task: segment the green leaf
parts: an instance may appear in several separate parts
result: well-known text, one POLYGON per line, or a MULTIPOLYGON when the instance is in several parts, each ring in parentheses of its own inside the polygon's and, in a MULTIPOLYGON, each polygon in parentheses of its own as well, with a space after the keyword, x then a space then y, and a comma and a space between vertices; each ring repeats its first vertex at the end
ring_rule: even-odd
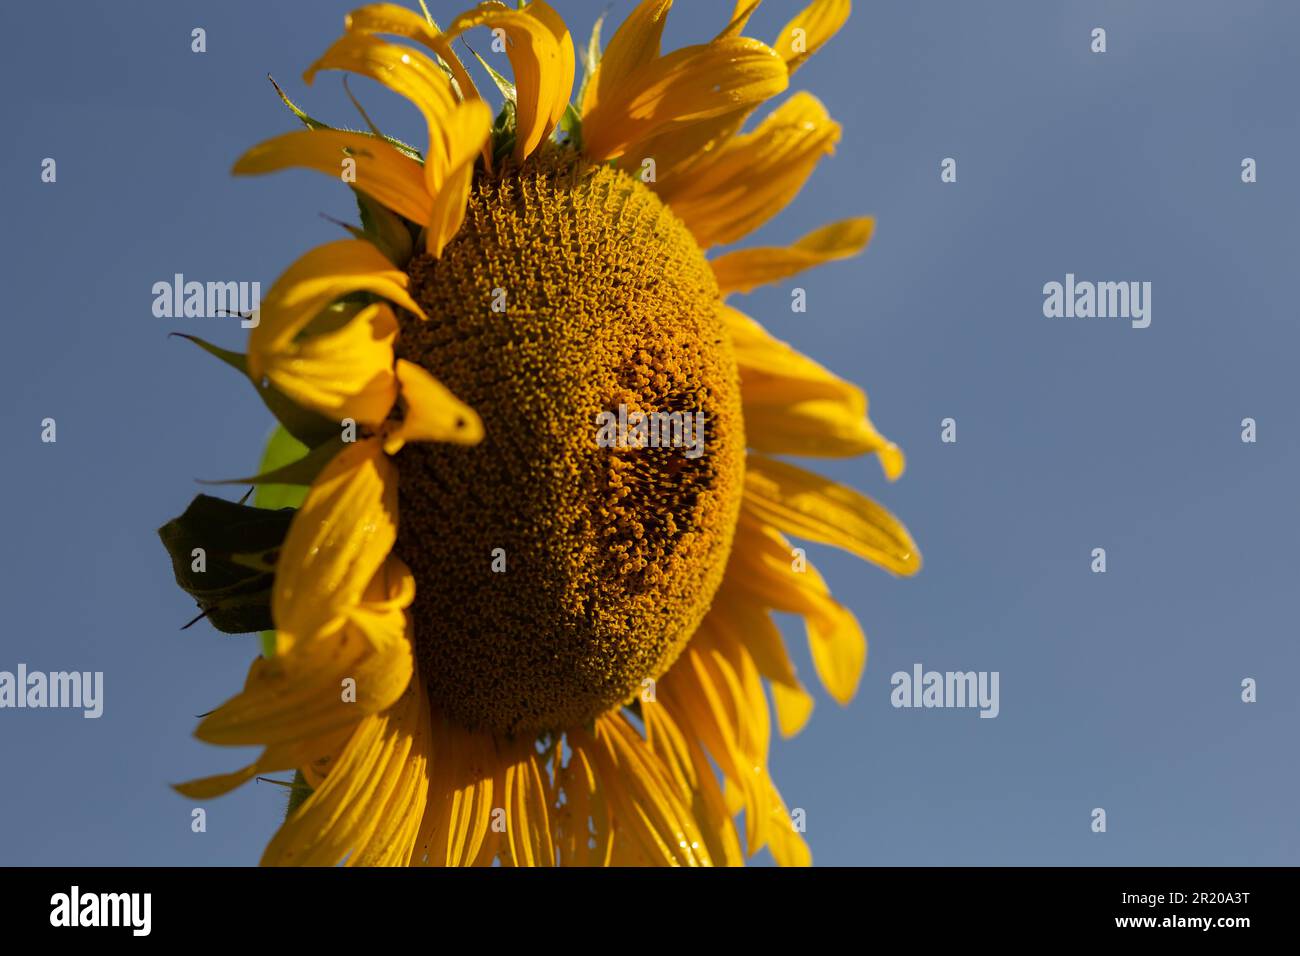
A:
POLYGON ((502 109, 495 119, 491 133, 491 138, 494 163, 498 163, 513 152, 517 137, 517 124, 516 105, 514 101, 507 99, 504 103, 502 109))
POLYGON ((169 335, 181 338, 194 343, 206 352, 243 374, 247 375, 246 355, 221 348, 198 337, 183 333, 176 332, 169 335))
POLYGON ((314 793, 314 789, 307 783, 301 770, 296 770, 291 784, 286 814, 286 819, 314 793))
POLYGON ((517 91, 515 85, 508 80, 489 65, 473 48, 469 47, 470 51, 489 75, 507 103, 517 103, 517 91))
POLYGON ((431 15, 427 6, 425 0, 419 0, 421 9, 427 21, 432 28, 440 33, 442 32, 441 28, 431 15))
POLYGON ((302 457, 285 465, 248 477, 219 480, 200 480, 199 484, 212 485, 236 485, 240 484, 269 485, 309 486, 326 466, 345 445, 340 435, 310 450, 302 457))
POLYGON ((413 234, 406 220, 360 191, 354 190, 358 205, 365 238, 378 248, 397 268, 404 269, 414 254, 413 234))
POLYGON ((598 69, 601 58, 601 33, 605 14, 601 14, 596 20, 585 52, 582 56, 584 71, 583 80, 578 90, 577 99, 578 104, 583 103, 588 85, 598 69))
POLYGON ((271 598, 275 563, 295 512, 290 509, 273 510, 254 508, 206 495, 198 495, 182 515, 159 528, 160 539, 171 557, 176 581, 194 599, 212 625, 225 633, 246 633, 272 629, 271 598), (201 563, 195 549, 201 549, 201 563))
MULTIPOLYGON (((302 408, 267 383, 250 380, 267 407, 281 424, 295 437, 312 448, 340 434, 340 426, 316 413, 302 408)), ((246 355, 220 348, 196 336, 180 333, 171 333, 193 343, 247 377, 246 355)))
POLYGON ((581 117, 574 105, 570 103, 558 123, 558 128, 567 138, 568 143, 576 150, 580 152, 582 148, 582 122, 581 117))
POLYGON ((345 92, 370 131, 372 135, 378 138, 385 138, 383 133, 379 129, 373 122, 357 98, 352 92, 346 75, 342 81, 345 92))
POLYGON ((291 101, 287 95, 269 73, 268 78, 286 107, 309 129, 320 129, 329 130, 334 128, 327 124, 317 120, 307 114, 291 101))
POLYGON ((267 407, 282 425, 295 437, 309 446, 317 445, 340 433, 340 425, 330 421, 316 413, 302 408, 273 387, 254 383, 256 389, 267 407))
MULTIPOLYGON (((304 457, 309 451, 307 446, 294 437, 281 425, 277 425, 268 439, 259 468, 260 473, 272 472, 304 457)), ((282 484, 258 484, 253 500, 256 507, 267 509, 296 508, 300 506, 306 494, 306 488, 298 485, 282 484)))
MULTIPOLYGON (((382 134, 377 131, 361 130, 356 130, 345 127, 335 127, 313 118, 291 101, 287 95, 269 74, 268 76, 284 104, 309 129, 318 130, 331 130, 352 132, 381 139, 413 158, 422 162, 422 155, 417 149, 399 140, 382 134)), ((365 116, 358 103, 358 110, 365 116)), ((348 95, 352 96, 349 89, 348 95)))

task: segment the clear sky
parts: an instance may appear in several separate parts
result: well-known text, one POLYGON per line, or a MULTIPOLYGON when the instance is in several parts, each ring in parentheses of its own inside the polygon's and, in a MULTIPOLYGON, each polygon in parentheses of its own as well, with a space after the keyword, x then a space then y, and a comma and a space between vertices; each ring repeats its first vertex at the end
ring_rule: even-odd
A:
MULTIPOLYGON (((823 465, 878 498, 907 521, 926 558, 923 573, 908 582, 818 547, 812 557, 867 630, 872 650, 858 699, 842 710, 819 691, 816 714, 800 738, 774 743, 773 771, 789 804, 807 811, 807 838, 819 864, 1300 864, 1297 763, 1297 413, 1295 264, 1300 245, 1298 5, 1288 2, 859 0, 848 27, 796 77, 845 125, 842 143, 794 205, 753 240, 779 244, 844 215, 874 214, 878 231, 864 257, 807 275, 808 313, 791 313, 789 283, 739 300, 774 332, 868 389, 875 423, 908 451, 909 470, 892 486, 869 459, 823 465), (1000 713, 892 708, 890 674, 924 669, 999 672, 1000 713), (1043 284, 1081 280, 1151 282, 1151 324, 1043 316, 1043 284), (940 182, 940 162, 957 160, 957 182, 940 182), (1241 702, 1243 678, 1257 680, 1258 702, 1241 702), (1090 52, 1094 27, 1107 30, 1107 52, 1090 52), (1091 572, 1093 548, 1106 548, 1107 573, 1091 572), (1244 157, 1257 160, 1258 182, 1241 182, 1244 157), (1241 442, 1244 417, 1257 420, 1258 441, 1241 442), (956 420, 957 443, 941 442, 942 419, 956 420), (1107 833, 1091 832, 1096 807, 1107 810, 1107 833)), ((239 767, 247 754, 193 741, 194 721, 240 687, 257 640, 179 626, 193 615, 154 532, 199 490, 193 481, 252 472, 271 421, 246 382, 167 332, 192 332, 240 349, 245 335, 228 320, 154 318, 151 285, 174 276, 269 283, 302 251, 341 234, 317 214, 353 217, 346 190, 307 171, 235 181, 228 167, 247 146, 295 126, 264 77, 270 71, 313 114, 356 122, 336 73, 305 89, 299 75, 339 32, 349 1, 137 2, 16 4, 6 12, 3 125, 5 343, 0 353, 6 501, 0 669, 104 671, 104 716, 90 721, 74 711, 0 711, 0 864, 241 864, 255 862, 283 811, 283 792, 261 783, 208 803, 207 833, 190 832, 190 804, 166 784, 239 767), (190 52, 192 28, 207 30, 207 53, 190 52), (57 159, 57 182, 40 182, 44 157, 57 159), (57 420, 57 443, 40 442, 44 418, 57 420)), ((665 40, 675 46, 713 35, 731 0, 679 0, 665 40)), ((421 120, 409 106, 362 81, 351 84, 387 132, 418 140, 421 120)), ((605 0, 552 0, 583 40, 605 0)), ((768 40, 802 4, 767 0, 750 31, 768 40)), ((813 677, 799 628, 787 626, 802 674, 813 677)), ((632 6, 616 0, 611 24, 632 6)))

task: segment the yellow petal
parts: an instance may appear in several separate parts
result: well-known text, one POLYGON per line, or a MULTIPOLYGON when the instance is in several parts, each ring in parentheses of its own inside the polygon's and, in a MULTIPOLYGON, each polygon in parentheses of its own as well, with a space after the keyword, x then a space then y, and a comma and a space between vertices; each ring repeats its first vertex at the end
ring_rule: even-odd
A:
POLYGON ((614 99, 629 77, 658 58, 664 25, 673 0, 641 0, 638 6, 622 23, 611 39, 600 60, 597 71, 587 84, 581 109, 584 116, 592 112, 601 101, 614 99))
POLYGON ((370 77, 413 102, 423 112, 429 133, 423 168, 428 194, 435 199, 428 217, 421 221, 429 230, 428 248, 436 257, 461 225, 468 189, 468 171, 491 130, 491 110, 478 98, 457 102, 448 77, 426 55, 405 46, 387 43, 360 31, 344 34, 303 76, 309 84, 320 69, 346 70, 370 77))
POLYGON ((338 761, 319 788, 286 820, 265 850, 262 865, 334 866, 346 859, 350 865, 406 865, 413 851, 428 792, 431 738, 429 710, 420 681, 412 682, 402 699, 386 712, 368 716, 359 724, 338 761))
POLYGON ((426 177, 431 195, 435 193, 445 171, 442 167, 447 151, 442 125, 457 105, 448 76, 428 57, 416 50, 382 41, 371 35, 355 32, 342 35, 303 74, 304 83, 311 84, 320 70, 342 70, 369 77, 407 99, 421 111, 427 123, 428 146, 424 153, 426 177))
MULTIPOLYGON (((622 168, 639 171, 645 158, 653 158, 657 175, 650 187, 658 191, 676 176, 687 175, 703 156, 733 137, 759 100, 754 101, 704 120, 670 121, 658 132, 641 140, 634 153, 626 152, 617 164, 622 168)), ((584 116, 594 111, 602 89, 607 100, 637 70, 653 62, 658 56, 664 22, 671 3, 663 0, 646 0, 627 19, 613 38, 592 82, 588 83, 582 110, 584 116)), ((753 12, 759 5, 759 0, 739 0, 729 23, 716 38, 715 42, 739 37, 753 12)))
POLYGON ((436 54, 440 62, 447 66, 456 81, 461 96, 467 99, 479 99, 478 89, 453 49, 450 38, 436 29, 422 16, 411 9, 392 3, 375 3, 354 10, 345 17, 345 28, 349 33, 368 34, 385 34, 404 37, 417 41, 436 54))
POLYGON ((575 732, 578 741, 586 746, 616 816, 649 859, 662 865, 685 866, 711 865, 708 853, 692 817, 675 793, 665 768, 646 744, 627 723, 621 714, 613 713, 597 717, 594 741, 583 732, 575 732))
POLYGON ((494 784, 499 762, 490 736, 466 731, 435 717, 433 724, 434 733, 432 787, 417 841, 413 862, 424 865, 457 867, 475 865, 490 833, 491 816, 494 806, 494 784))
POLYGON ((704 650, 715 672, 724 682, 733 702, 731 709, 735 715, 738 744, 750 762, 766 771, 770 736, 770 718, 767 700, 758 670, 747 648, 742 642, 725 639, 714 630, 705 634, 704 650))
POLYGON ((752 601, 729 580, 725 579, 706 618, 709 629, 722 637, 744 646, 753 658, 761 674, 770 680, 792 686, 798 685, 794 667, 789 659, 780 632, 764 605, 752 601))
POLYGON ((747 436, 753 449, 760 452, 823 457, 852 457, 868 452, 878 453, 886 475, 891 481, 903 471, 905 460, 902 451, 877 432, 868 420, 841 400, 809 398, 792 389, 768 403, 755 396, 744 403, 747 436))
POLYGON ((897 574, 911 576, 922 566, 920 554, 904 526, 883 507, 848 487, 787 463, 752 453, 747 458, 743 508, 756 518, 793 536, 839 547, 897 574))
POLYGON ((742 866, 745 860, 734 822, 728 810, 715 774, 698 742, 682 732, 665 708, 652 702, 642 707, 647 743, 662 762, 677 785, 682 802, 689 806, 712 859, 717 865, 742 866))
POLYGON ((742 34, 749 20, 760 5, 761 0, 736 0, 731 20, 719 37, 737 36, 742 34))
POLYGON ((563 21, 543 4, 536 9, 512 10, 497 2, 485 2, 455 18, 445 33, 450 38, 478 26, 487 26, 504 31, 507 37, 507 53, 512 67, 517 96, 517 116, 515 158, 520 163, 548 136, 567 105, 573 84, 575 61, 571 40, 566 29, 561 34, 554 31, 563 27, 563 21), (561 52, 562 43, 567 46, 567 55, 561 52))
POLYGON ((489 828, 485 834, 478 853, 470 865, 477 868, 490 868, 499 860, 501 852, 502 835, 489 828))
POLYGON ((310 760, 298 761, 296 765, 303 775, 303 781, 309 789, 314 790, 320 786, 342 754, 356 726, 355 722, 344 729, 328 736, 314 739, 312 743, 315 754, 310 760))
POLYGON ((549 120, 549 129, 553 129, 568 108, 573 91, 573 85, 576 73, 576 54, 570 30, 561 15, 543 0, 532 0, 524 7, 524 11, 542 22, 555 38, 559 55, 557 66, 554 74, 555 100, 549 120))
POLYGON ((797 193, 822 157, 832 153, 842 131, 814 96, 798 91, 764 119, 753 132, 735 137, 700 160, 689 176, 676 177, 657 192, 687 224, 703 248, 729 243, 744 237, 782 210, 797 193))
MULTIPOLYGON (((687 123, 670 123, 662 131, 640 143, 635 156, 625 154, 617 164, 624 169, 639 170, 645 158, 654 158, 656 177, 650 185, 656 192, 666 189, 677 176, 688 175, 704 156, 726 143, 739 131, 757 103, 750 104, 706 120, 687 123)), ((737 0, 731 19, 714 41, 741 36, 749 20, 760 4, 760 0, 737 0)))
POLYGON ((849 610, 828 597, 820 600, 818 611, 805 617, 810 651, 815 671, 829 694, 841 705, 847 705, 855 695, 865 668, 868 650, 867 640, 855 616, 849 610))
POLYGON ((504 766, 504 804, 506 823, 506 843, 513 866, 554 866, 555 852, 551 840, 551 830, 547 802, 548 789, 544 781, 538 757, 530 739, 516 759, 504 766))
POLYGON ((762 779, 766 772, 765 756, 748 747, 742 723, 750 718, 747 704, 736 691, 738 684, 727 661, 706 645, 698 633, 673 667, 660 681, 657 693, 684 731, 702 742, 725 777, 742 792, 746 809, 746 849, 752 855, 765 844, 768 814, 762 779))
POLYGON ((874 220, 870 218, 857 218, 834 223, 810 233, 789 247, 745 249, 713 259, 712 265, 720 290, 724 295, 734 292, 747 293, 760 286, 779 281, 826 262, 856 255, 866 247, 874 228, 874 220))
POLYGON ((195 800, 211 799, 224 794, 240 786, 257 775, 260 771, 257 762, 232 773, 211 776, 173 785, 174 789, 182 795, 195 800))
POLYGON ((212 799, 236 788, 259 774, 288 770, 317 763, 334 748, 340 748, 350 735, 351 730, 363 715, 357 714, 350 722, 334 732, 273 745, 265 748, 257 761, 235 772, 207 777, 176 785, 172 788, 192 799, 212 799))
POLYGON ((722 317, 733 344, 741 377, 742 402, 748 444, 759 452, 836 457, 853 456, 869 452, 876 453, 887 478, 893 482, 905 469, 905 456, 899 447, 880 434, 867 416, 868 400, 861 390, 769 334, 759 324, 733 308, 723 306, 722 317))
POLYGON ((702 121, 680 124, 669 124, 661 131, 639 143, 636 151, 627 153, 615 163, 618 167, 638 175, 645 159, 652 158, 655 164, 655 180, 647 185, 662 196, 673 188, 677 177, 690 176, 693 170, 702 163, 705 156, 718 149, 736 135, 753 109, 752 104, 702 121))
MULTIPOLYGON (((664 189, 679 175, 688 175, 706 154, 720 147, 738 132, 757 103, 753 103, 706 120, 686 123, 669 123, 662 131, 640 143, 636 155, 625 154, 617 164, 620 168, 638 171, 646 158, 654 158, 656 176, 650 187, 657 191, 664 189)), ((737 0, 731 20, 714 40, 720 40, 741 36, 751 16, 760 4, 760 0, 737 0)), ((655 50, 659 46, 656 37, 655 50)))
MULTIPOLYGON (((369 805, 379 809, 368 839, 357 842, 347 860, 348 866, 407 866, 410 862, 429 793, 432 737, 429 706, 421 682, 414 680, 404 708, 401 701, 392 710, 400 715, 401 723, 392 730, 399 740, 409 736, 409 750, 396 746, 386 768, 387 774, 383 783, 389 787, 389 795, 380 808, 379 798, 372 799, 369 805)), ((335 766, 330 777, 340 769, 335 766)))
POLYGON ((789 659, 781 634, 765 606, 746 594, 734 584, 725 580, 708 615, 708 622, 716 633, 744 647, 752 658, 759 672, 769 680, 780 731, 783 737, 794 736, 807 722, 813 709, 813 700, 803 688, 796 675, 794 666, 789 659))
POLYGON ((366 307, 333 331, 309 336, 268 354, 258 362, 262 372, 274 387, 300 406, 311 409, 336 422, 349 418, 372 427, 384 422, 398 395, 397 381, 393 371, 393 344, 399 326, 390 308, 382 303, 366 307))
POLYGON ((838 703, 847 704, 855 694, 867 656, 867 640, 853 614, 833 599, 821 575, 803 558, 801 571, 792 567, 792 551, 788 541, 772 527, 756 519, 742 506, 733 553, 735 572, 729 571, 734 586, 748 595, 749 599, 781 612, 797 614, 804 617, 814 668, 826 689, 838 703))
MULTIPOLYGON (((379 3, 366 6, 353 11, 345 17, 345 27, 349 32, 361 34, 378 33, 404 37, 416 41, 435 53, 438 61, 450 70, 461 98, 471 101, 483 101, 476 86, 452 47, 450 38, 437 30, 420 15, 413 10, 392 3, 379 3)), ((488 170, 492 170, 492 153, 490 141, 484 136, 480 149, 488 170)))
POLYGON ((474 157, 472 153, 458 155, 455 159, 456 163, 435 199, 433 208, 426 226, 425 241, 426 253, 438 259, 448 243, 455 237, 463 223, 466 213, 468 195, 472 184, 474 165, 474 157))
POLYGON ((806 726, 814 708, 814 700, 801 685, 791 687, 783 684, 771 683, 770 688, 778 720, 778 727, 782 737, 788 738, 797 734, 806 726))
POLYGON ((781 30, 773 46, 787 63, 791 75, 843 26, 850 14, 851 0, 814 0, 781 30))
POLYGON ((401 396, 406 416, 387 432, 384 439, 384 449, 388 455, 396 454, 408 441, 443 441, 468 445, 476 444, 485 435, 481 419, 471 408, 460 401, 423 368, 400 358, 396 366, 396 374, 401 386, 401 396))
POLYGON ((604 161, 630 152, 642 156, 639 145, 670 124, 678 124, 706 120, 758 103, 783 91, 789 82, 784 62, 767 46, 750 38, 730 37, 707 44, 684 48, 642 65, 615 86, 607 97, 603 92, 594 108, 583 117, 584 149, 591 160, 604 161))
POLYGON ((258 324, 251 330, 249 344, 249 369, 251 377, 260 378, 266 358, 289 346, 303 329, 333 302, 358 291, 367 291, 393 302, 422 317, 423 312, 407 293, 408 279, 405 273, 393 266, 375 246, 363 240, 347 239, 326 244, 310 250, 290 266, 269 290, 261 305, 258 324))
MULTIPOLYGON (((207 716, 200 724, 195 735, 208 742, 227 745, 286 745, 324 738, 392 705, 407 687, 414 668, 405 612, 414 597, 414 577, 400 560, 391 556, 367 587, 357 607, 345 611, 342 625, 327 637, 288 644, 284 653, 254 661, 243 691, 207 716)), ((298 766, 321 755, 317 751, 291 758, 284 766, 298 766)))
POLYGON ((278 559, 272 598, 272 612, 282 648, 287 651, 297 641, 320 639, 342 625, 387 558, 396 539, 398 486, 396 468, 383 454, 378 438, 347 444, 316 479, 295 516, 278 559))
POLYGON ((601 867, 610 865, 614 848, 614 832, 606 800, 591 760, 583 747, 567 737, 570 754, 568 763, 558 772, 564 802, 559 811, 560 856, 562 865, 601 867))
POLYGON ((812 865, 811 853, 801 834, 795 829, 794 822, 780 795, 769 778, 767 782, 769 790, 769 804, 771 808, 770 847, 773 857, 780 867, 807 867, 812 865))
POLYGON ((257 145, 241 156, 231 171, 237 175, 258 175, 295 167, 310 168, 345 182, 415 223, 428 222, 433 206, 425 181, 423 165, 382 140, 359 132, 312 129, 288 133, 257 145), (344 163, 352 159, 355 169, 344 163))

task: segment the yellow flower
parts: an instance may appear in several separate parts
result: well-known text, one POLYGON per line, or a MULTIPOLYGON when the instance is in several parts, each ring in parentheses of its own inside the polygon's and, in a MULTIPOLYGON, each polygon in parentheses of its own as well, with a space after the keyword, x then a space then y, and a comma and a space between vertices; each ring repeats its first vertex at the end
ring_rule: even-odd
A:
POLYGON ((391 4, 366 5, 346 17, 345 32, 304 75, 337 69, 367 76, 410 100, 424 114, 429 135, 418 151, 379 134, 310 126, 255 147, 235 163, 238 175, 305 167, 342 178, 359 193, 365 230, 307 253, 269 291, 242 367, 271 403, 356 429, 354 441, 316 441, 316 473, 275 558, 269 605, 275 645, 253 664, 243 691, 203 719, 196 736, 211 743, 265 748, 251 767, 179 786, 190 797, 212 797, 268 771, 301 771, 300 796, 264 854, 264 864, 737 865, 766 845, 780 864, 807 864, 811 856, 768 772, 769 688, 780 733, 797 734, 814 706, 786 654, 772 611, 803 616, 817 676, 840 704, 854 695, 868 652, 862 629, 786 536, 840 547, 901 576, 917 572, 921 557, 904 527, 882 507, 853 490, 771 456, 878 456, 890 481, 903 472, 903 454, 869 423, 865 393, 773 337, 723 299, 862 250, 872 232, 869 218, 829 224, 785 248, 752 248, 707 259, 707 249, 743 238, 783 209, 839 138, 840 128, 810 93, 794 92, 747 133, 744 124, 847 19, 849 0, 814 0, 769 45, 741 35, 758 1, 742 0, 714 40, 664 54, 659 40, 672 0, 643 0, 601 52, 597 30, 574 104, 575 50, 567 26, 545 1, 515 9, 484 2, 440 28, 430 18, 391 4), (514 83, 495 77, 507 103, 495 118, 452 46, 464 31, 486 26, 505 43, 514 83), (598 441, 599 421, 618 440, 598 441))

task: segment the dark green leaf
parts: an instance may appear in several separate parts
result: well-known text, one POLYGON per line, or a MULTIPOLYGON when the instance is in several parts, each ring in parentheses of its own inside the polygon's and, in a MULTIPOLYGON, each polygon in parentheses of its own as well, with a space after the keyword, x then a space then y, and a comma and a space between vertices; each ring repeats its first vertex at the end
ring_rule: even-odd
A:
POLYGON ((249 507, 206 495, 198 495, 182 515, 163 526, 158 534, 171 557, 177 583, 194 598, 212 625, 225 633, 246 633, 272 628, 270 604, 275 562, 295 511, 290 509, 270 510, 249 507), (195 570, 195 549, 203 550, 202 570, 195 570))

